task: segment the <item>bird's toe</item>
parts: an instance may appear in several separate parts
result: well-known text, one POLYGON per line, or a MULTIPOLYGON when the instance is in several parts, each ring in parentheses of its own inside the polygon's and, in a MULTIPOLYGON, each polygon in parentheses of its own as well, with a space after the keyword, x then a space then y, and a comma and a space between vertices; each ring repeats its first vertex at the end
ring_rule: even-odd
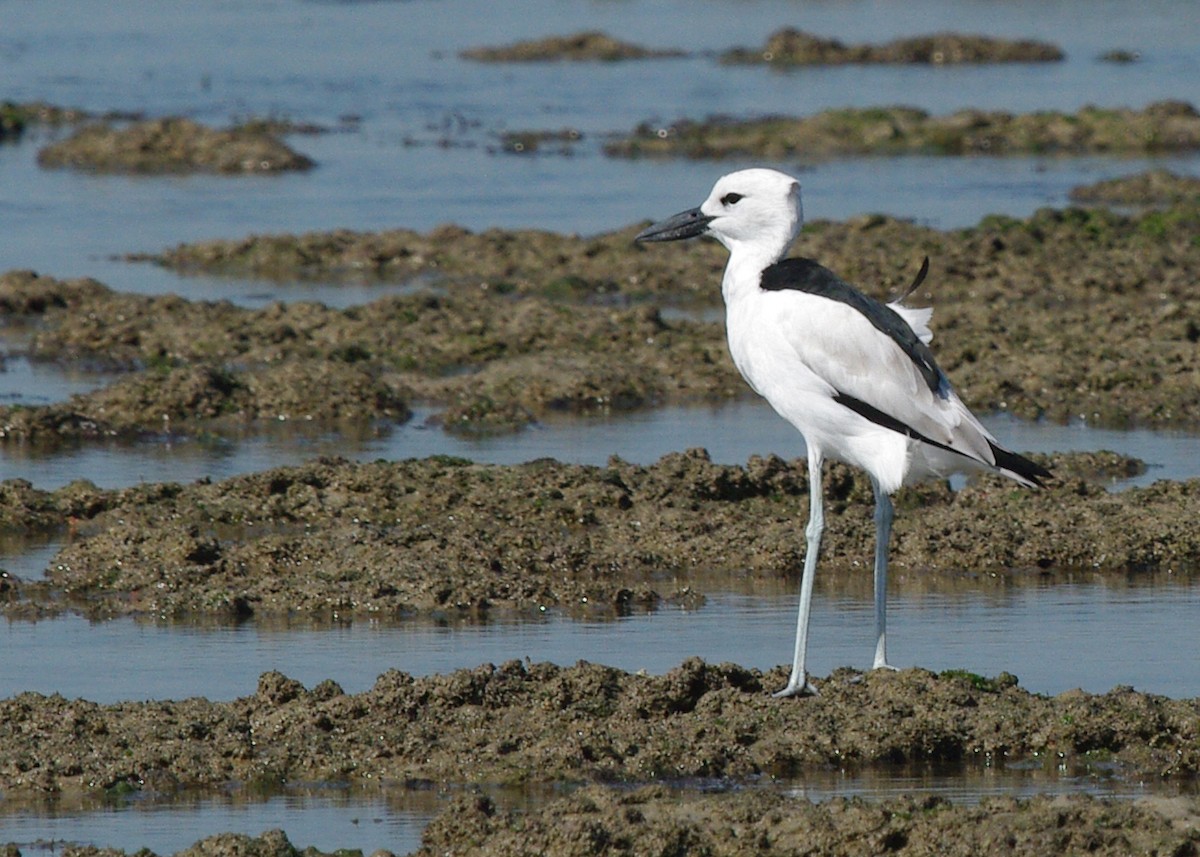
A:
POLYGON ((773 694, 773 698, 785 698, 797 696, 815 696, 819 695, 818 689, 805 679, 795 681, 790 681, 786 687, 773 694))

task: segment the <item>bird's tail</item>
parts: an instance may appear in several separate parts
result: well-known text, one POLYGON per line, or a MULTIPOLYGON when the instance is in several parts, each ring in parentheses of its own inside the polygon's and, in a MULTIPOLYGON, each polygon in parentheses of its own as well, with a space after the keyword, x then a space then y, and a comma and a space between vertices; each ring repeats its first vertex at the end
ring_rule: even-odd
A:
POLYGON ((1029 487, 1045 487, 1042 480, 1052 478, 1053 474, 1046 468, 1016 453, 1012 452, 989 441, 989 445, 993 454, 997 468, 1005 475, 1029 487))

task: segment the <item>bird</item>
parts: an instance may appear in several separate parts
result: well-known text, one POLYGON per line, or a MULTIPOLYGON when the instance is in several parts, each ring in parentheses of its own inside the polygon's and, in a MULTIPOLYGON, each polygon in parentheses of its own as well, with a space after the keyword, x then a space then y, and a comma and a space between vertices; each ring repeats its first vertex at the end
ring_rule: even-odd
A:
POLYGON ((721 176, 702 204, 649 226, 635 235, 635 242, 666 242, 711 235, 730 252, 720 285, 726 312, 726 338, 734 364, 749 386, 802 434, 807 450, 810 501, 793 662, 787 685, 774 696, 785 697, 818 693, 807 676, 806 659, 811 598, 824 523, 823 466, 827 458, 865 470, 873 487, 875 505, 874 606, 876 642, 872 669, 892 669, 886 650, 886 593, 889 545, 894 509, 891 497, 901 486, 957 473, 994 472, 1036 489, 1053 475, 1045 467, 1001 446, 960 399, 931 351, 930 308, 911 308, 900 303, 926 279, 928 257, 909 289, 888 304, 868 296, 811 258, 784 258, 804 223, 800 182, 776 169, 750 168, 721 176))

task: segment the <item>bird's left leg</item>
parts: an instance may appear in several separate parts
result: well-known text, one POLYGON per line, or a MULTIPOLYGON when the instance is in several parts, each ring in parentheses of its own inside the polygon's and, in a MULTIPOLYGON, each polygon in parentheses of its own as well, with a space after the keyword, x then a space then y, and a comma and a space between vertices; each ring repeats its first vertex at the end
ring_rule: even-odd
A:
POLYGON ((875 496, 875 506, 876 546, 874 572, 874 604, 877 641, 873 669, 896 669, 887 663, 886 650, 886 629, 887 571, 890 536, 893 517, 893 504, 888 494, 882 490, 878 482, 872 479, 872 484, 875 496))

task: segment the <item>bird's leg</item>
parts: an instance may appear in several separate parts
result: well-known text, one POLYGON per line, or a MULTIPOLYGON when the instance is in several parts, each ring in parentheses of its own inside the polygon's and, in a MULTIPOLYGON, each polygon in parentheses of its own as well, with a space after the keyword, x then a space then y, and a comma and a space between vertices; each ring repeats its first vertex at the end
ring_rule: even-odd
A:
POLYGON ((886 650, 887 567, 891 528, 893 517, 893 504, 888 494, 884 492, 876 481, 872 480, 875 497, 876 546, 874 572, 874 604, 877 641, 873 669, 896 669, 887 663, 886 650))
POLYGON ((787 687, 773 695, 780 697, 818 693, 808 681, 805 667, 808 625, 813 586, 823 527, 823 457, 810 443, 808 455, 810 500, 810 513, 806 532, 807 546, 802 578, 793 664, 787 687))

